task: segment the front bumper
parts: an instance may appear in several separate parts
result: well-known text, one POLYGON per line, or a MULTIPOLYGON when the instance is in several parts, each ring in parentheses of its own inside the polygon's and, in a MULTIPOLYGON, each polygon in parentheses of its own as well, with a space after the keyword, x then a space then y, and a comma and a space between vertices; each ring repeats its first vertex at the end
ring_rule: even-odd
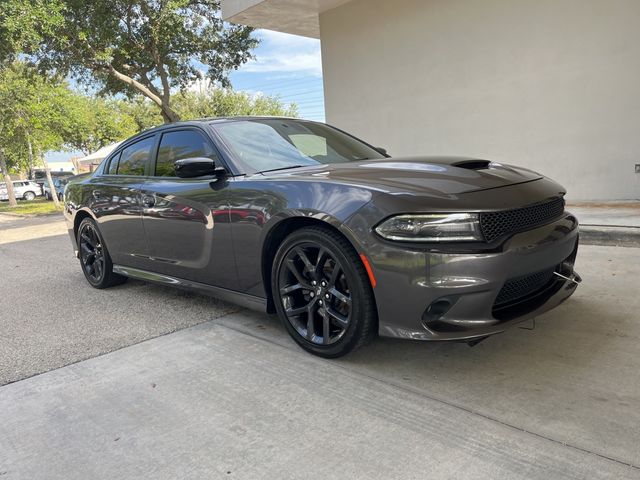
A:
POLYGON ((384 336, 422 340, 474 340, 503 331, 512 325, 534 317, 559 305, 574 292, 580 278, 573 270, 578 244, 578 222, 571 214, 565 213, 561 218, 551 223, 513 236, 496 251, 471 253, 452 253, 445 251, 428 251, 408 248, 378 239, 376 247, 369 250, 369 256, 377 281, 374 291, 379 313, 379 335, 384 336), (504 296, 504 289, 514 285, 524 285, 525 295, 500 304, 504 296), (533 291, 527 282, 541 272, 548 274, 540 285, 533 284, 533 291), (563 277, 556 275, 552 271, 560 273, 563 277))

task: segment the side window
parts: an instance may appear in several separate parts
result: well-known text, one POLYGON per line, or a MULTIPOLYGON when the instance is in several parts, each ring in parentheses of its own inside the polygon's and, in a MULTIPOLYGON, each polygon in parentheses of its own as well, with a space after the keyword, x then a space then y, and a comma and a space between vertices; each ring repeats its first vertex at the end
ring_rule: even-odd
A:
POLYGON ((106 173, 110 175, 115 175, 117 172, 118 165, 121 155, 120 151, 118 154, 111 158, 106 173))
POLYGON ((150 153, 154 144, 154 137, 150 137, 137 142, 124 149, 120 155, 120 159, 118 163, 117 172, 118 175, 133 175, 140 176, 145 174, 146 165, 150 157, 150 153))
POLYGON ((200 132, 193 130, 182 130, 163 133, 158 152, 155 175, 176 177, 174 165, 175 161, 186 158, 203 157, 215 159, 215 152, 209 140, 200 132))

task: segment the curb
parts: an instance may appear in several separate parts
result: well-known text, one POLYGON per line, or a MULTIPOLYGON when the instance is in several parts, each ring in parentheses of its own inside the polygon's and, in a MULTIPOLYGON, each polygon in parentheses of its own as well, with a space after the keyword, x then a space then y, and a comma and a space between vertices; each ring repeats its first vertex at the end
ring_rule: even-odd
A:
POLYGON ((640 227, 605 226, 601 225, 583 225, 580 225, 580 243, 590 245, 616 246, 625 247, 640 247, 640 227))
POLYGON ((18 218, 26 218, 24 215, 10 212, 0 212, 0 218, 4 216, 4 217, 8 217, 13 219, 18 218))
POLYGON ((7 217, 13 219, 21 219, 40 218, 51 217, 61 215, 63 215, 63 211, 61 210, 57 212, 46 213, 42 214, 24 214, 9 212, 0 212, 0 218, 7 217))

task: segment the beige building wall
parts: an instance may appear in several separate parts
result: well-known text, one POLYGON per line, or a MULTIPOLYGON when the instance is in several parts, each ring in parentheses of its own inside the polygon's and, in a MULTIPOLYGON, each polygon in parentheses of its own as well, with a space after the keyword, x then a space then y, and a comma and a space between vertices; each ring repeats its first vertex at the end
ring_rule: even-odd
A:
POLYGON ((640 199, 640 174, 635 173, 635 164, 640 164, 640 0, 354 0, 320 15, 327 121, 387 149, 394 155, 433 154, 469 155, 525 166, 557 179, 568 188, 570 199, 640 199))

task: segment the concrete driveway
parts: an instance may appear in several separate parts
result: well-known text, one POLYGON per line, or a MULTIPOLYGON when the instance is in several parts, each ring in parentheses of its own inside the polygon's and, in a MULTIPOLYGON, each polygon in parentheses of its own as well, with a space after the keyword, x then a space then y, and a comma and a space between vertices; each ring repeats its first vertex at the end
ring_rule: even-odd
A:
POLYGON ((207 298, 134 282, 101 293, 86 286, 65 236, 3 243, 0 236, 0 309, 0 406, 0 478, 17 479, 158 478, 384 478, 577 478, 640 478, 640 287, 640 249, 582 246, 576 266, 585 281, 571 300, 538 319, 534 330, 514 329, 471 348, 461 344, 425 344, 381 339, 343 359, 328 362, 308 355, 296 347, 273 317, 251 313, 207 298))

